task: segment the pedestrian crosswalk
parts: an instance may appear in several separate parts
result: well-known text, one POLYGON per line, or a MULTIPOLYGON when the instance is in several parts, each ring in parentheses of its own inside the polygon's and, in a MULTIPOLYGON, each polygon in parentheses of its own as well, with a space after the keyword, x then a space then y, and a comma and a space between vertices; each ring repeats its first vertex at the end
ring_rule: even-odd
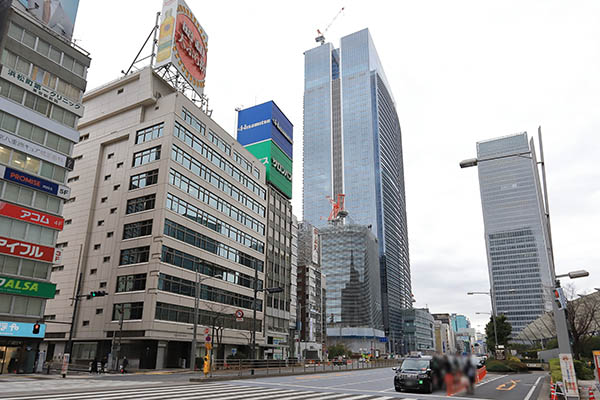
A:
POLYGON ((283 388, 264 387, 253 385, 242 385, 226 383, 201 383, 199 384, 169 385, 154 387, 115 388, 100 390, 96 389, 58 394, 46 393, 38 395, 33 394, 8 397, 4 397, 3 400, 89 400, 132 400, 136 399, 153 400, 167 399, 172 400, 185 400, 200 399, 223 400, 315 400, 383 400, 399 399, 399 397, 382 396, 365 394, 355 394, 311 391, 283 388))

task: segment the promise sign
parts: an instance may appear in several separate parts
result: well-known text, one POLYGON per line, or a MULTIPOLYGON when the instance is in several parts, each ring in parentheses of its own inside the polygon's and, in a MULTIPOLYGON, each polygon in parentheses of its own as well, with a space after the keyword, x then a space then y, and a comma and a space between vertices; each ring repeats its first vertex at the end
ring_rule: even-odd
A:
POLYGON ((13 294, 44 298, 51 299, 55 297, 56 285, 48 282, 40 282, 23 279, 12 278, 4 276, 0 276, 0 293, 13 294))
POLYGON ((163 5, 156 63, 156 67, 172 64, 197 94, 202 95, 205 84, 208 36, 199 23, 187 5, 184 0, 164 0, 163 5))
POLYGON ((0 215, 19 220, 31 223, 58 230, 62 230, 64 226, 64 219, 59 217, 26 208, 2 201, 0 201, 0 215))
POLYGON ((61 250, 46 246, 21 241, 4 237, 0 237, 0 254, 4 254, 43 262, 54 263, 60 261, 62 252, 61 250))

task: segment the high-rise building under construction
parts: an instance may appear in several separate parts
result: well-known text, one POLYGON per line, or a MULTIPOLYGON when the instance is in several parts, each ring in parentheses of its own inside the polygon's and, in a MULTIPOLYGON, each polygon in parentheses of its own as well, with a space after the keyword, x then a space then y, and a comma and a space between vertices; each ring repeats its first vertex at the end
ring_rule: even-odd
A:
POLYGON ((325 196, 335 197, 339 193, 346 193, 346 207, 355 224, 370 225, 378 240, 384 323, 389 338, 397 338, 389 349, 399 352, 402 327, 402 310, 412 305, 403 162, 400 124, 389 84, 367 28, 341 38, 341 46, 337 49, 329 42, 305 52, 303 200, 304 219, 317 227, 325 225, 330 210, 325 196))

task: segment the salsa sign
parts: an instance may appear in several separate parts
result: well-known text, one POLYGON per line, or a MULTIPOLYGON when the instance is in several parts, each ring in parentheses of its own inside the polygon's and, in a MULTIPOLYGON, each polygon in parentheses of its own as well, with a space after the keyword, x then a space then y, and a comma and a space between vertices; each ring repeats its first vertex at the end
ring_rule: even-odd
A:
POLYGON ((23 295, 51 299, 55 297, 56 285, 48 282, 40 282, 3 276, 0 276, 0 293, 23 295))

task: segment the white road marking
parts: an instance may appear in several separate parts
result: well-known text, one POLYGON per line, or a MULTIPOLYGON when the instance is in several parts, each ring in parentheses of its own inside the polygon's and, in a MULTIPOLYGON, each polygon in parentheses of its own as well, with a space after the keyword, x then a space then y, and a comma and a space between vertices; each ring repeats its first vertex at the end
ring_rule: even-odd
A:
POLYGON ((537 386, 537 385, 542 377, 541 375, 536 381, 524 399, 525 400, 529 400, 531 396, 535 390, 537 386))
POLYGON ((501 375, 492 379, 486 380, 483 381, 475 385, 475 387, 478 387, 494 381, 498 379, 504 378, 505 377, 509 375, 501 375))

